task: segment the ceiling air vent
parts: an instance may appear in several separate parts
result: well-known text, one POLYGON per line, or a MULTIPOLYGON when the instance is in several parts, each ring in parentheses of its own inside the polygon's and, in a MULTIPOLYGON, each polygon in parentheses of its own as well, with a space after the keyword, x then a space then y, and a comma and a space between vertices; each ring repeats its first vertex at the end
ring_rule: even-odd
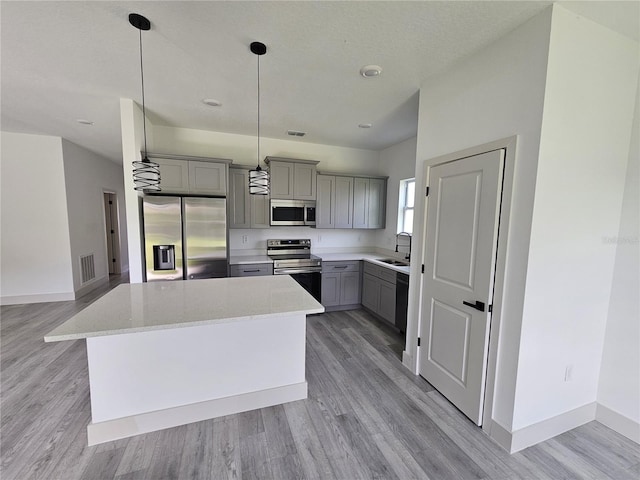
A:
POLYGON ((288 129, 287 134, 291 136, 302 137, 306 135, 306 132, 297 131, 293 130, 289 130, 288 129))

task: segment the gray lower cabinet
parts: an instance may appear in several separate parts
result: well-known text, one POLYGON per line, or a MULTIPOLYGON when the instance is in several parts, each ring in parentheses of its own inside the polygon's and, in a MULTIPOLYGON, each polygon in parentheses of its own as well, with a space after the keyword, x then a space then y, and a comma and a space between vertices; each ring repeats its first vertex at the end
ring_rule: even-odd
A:
POLYGON ((269 195, 250 195, 248 189, 248 172, 250 167, 239 167, 233 166, 229 168, 229 189, 228 202, 229 216, 228 223, 230 229, 270 228, 269 215, 269 195))
POLYGON ((395 326, 396 302, 396 272, 393 270, 364 262, 364 268, 362 290, 362 305, 369 310, 395 326))
POLYGON ((273 275, 273 264, 269 263, 260 263, 258 264, 248 264, 230 265, 230 276, 233 277, 260 276, 273 275))
POLYGON ((323 262, 322 273, 322 284, 321 303, 326 307, 337 307, 334 309, 354 307, 360 304, 360 261, 349 261, 347 262, 323 262))

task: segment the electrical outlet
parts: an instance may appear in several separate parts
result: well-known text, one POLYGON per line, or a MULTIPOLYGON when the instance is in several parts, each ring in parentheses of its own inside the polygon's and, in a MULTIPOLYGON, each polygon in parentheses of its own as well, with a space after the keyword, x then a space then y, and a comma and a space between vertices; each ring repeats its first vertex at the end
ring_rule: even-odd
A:
POLYGON ((248 237, 247 235, 243 235, 242 238, 242 243, 245 244, 248 242, 248 237))
POLYGON ((572 381, 573 377, 573 365, 567 365, 565 369, 565 373, 564 380, 566 382, 572 381))

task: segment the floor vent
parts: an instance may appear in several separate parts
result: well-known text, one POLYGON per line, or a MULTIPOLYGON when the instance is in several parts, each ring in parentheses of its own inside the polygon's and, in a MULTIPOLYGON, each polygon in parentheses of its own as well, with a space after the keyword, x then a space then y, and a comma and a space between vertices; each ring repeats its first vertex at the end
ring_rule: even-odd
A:
POLYGON ((95 272, 94 257, 93 253, 88 255, 80 256, 81 282, 83 284, 84 284, 95 278, 95 272))

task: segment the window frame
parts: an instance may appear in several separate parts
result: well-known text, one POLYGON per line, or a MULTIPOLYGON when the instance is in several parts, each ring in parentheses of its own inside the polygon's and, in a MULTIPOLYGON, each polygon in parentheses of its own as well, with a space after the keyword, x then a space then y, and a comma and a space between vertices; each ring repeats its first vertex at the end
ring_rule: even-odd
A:
POLYGON ((406 220, 406 212, 409 211, 415 212, 415 177, 409 178, 400 180, 399 185, 398 217, 397 222, 397 233, 406 232, 412 234, 413 224, 409 226, 409 230, 407 229, 406 220), (409 187, 412 183, 414 187, 414 192, 413 205, 408 207, 408 195, 409 187))

